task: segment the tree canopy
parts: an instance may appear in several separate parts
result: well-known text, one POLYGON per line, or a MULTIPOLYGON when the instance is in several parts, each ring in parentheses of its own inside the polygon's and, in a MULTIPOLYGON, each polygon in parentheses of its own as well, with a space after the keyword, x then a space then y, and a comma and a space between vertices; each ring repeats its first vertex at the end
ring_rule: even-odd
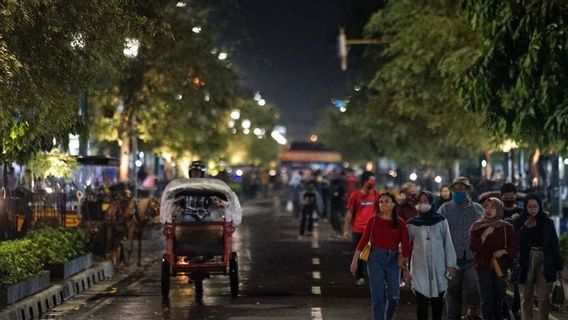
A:
POLYGON ((462 98, 472 110, 486 110, 488 123, 494 131, 507 134, 518 140, 527 142, 536 147, 548 147, 559 142, 563 143, 568 133, 568 58, 568 2, 561 0, 522 1, 472 0, 465 2, 466 13, 474 29, 482 35, 482 51, 468 71, 467 76, 461 84, 462 98))

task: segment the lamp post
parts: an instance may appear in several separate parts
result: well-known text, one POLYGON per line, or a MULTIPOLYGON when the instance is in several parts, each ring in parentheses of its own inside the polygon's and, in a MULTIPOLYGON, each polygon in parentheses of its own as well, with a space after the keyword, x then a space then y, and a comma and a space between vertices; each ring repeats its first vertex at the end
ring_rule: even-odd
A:
MULTIPOLYGON (((131 135, 131 148, 130 152, 132 159, 132 169, 130 177, 133 184, 133 196, 137 197, 138 192, 136 169, 136 162, 138 151, 138 142, 136 129, 137 125, 136 116, 136 111, 137 110, 133 109, 130 118, 130 130, 129 134, 131 135)), ((131 59, 136 59, 138 55, 140 44, 139 40, 134 38, 126 38, 123 53, 126 58, 131 59)))

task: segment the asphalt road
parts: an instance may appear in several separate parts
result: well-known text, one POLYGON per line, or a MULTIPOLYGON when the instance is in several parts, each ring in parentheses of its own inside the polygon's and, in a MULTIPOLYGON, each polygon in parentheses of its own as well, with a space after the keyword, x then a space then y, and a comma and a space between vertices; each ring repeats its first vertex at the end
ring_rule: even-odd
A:
MULTIPOLYGON (((332 238, 329 223, 320 221, 312 237, 297 240, 299 221, 283 210, 276 198, 251 201, 244 205, 243 225, 234 235, 234 249, 239 253, 240 295, 236 298, 231 298, 228 276, 214 276, 204 281, 204 303, 195 303, 194 288, 185 276, 173 279, 169 300, 163 300, 160 291, 160 264, 157 258, 162 252, 159 248, 153 249, 154 262, 128 276, 111 287, 97 292, 97 288, 81 297, 69 302, 66 308, 62 308, 48 317, 80 320, 87 319, 247 319, 255 320, 266 319, 327 319, 372 319, 368 287, 355 287, 353 278, 348 272, 352 251, 351 242, 332 238)), ((408 289, 403 289, 401 303, 396 315, 396 319, 411 319, 416 318, 412 295, 408 289)))

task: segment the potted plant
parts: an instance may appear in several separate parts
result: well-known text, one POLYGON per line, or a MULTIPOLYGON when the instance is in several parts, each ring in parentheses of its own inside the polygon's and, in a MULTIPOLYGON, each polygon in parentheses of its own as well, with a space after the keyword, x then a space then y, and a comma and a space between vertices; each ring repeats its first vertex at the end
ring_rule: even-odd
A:
POLYGON ((43 270, 43 265, 38 253, 41 249, 29 239, 6 241, 0 243, 0 308, 34 294, 46 288, 50 285, 50 281, 49 272, 43 270))
POLYGON ((86 252, 87 235, 82 229, 75 229, 71 230, 62 228, 51 228, 47 227, 34 232, 29 235, 29 238, 42 249, 41 256, 42 261, 45 265, 45 269, 50 271, 52 279, 65 279, 92 266, 93 259, 91 253, 86 252))

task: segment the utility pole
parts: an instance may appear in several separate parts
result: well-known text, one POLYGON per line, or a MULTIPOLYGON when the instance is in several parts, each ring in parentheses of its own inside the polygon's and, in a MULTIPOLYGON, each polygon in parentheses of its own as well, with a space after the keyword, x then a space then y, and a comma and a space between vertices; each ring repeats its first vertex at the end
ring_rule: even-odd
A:
POLYGON ((338 43, 338 49, 339 57, 341 61, 341 69, 346 72, 347 68, 348 46, 359 45, 381 45, 388 44, 390 41, 387 39, 347 39, 345 32, 345 28, 340 26, 339 30, 338 43))

